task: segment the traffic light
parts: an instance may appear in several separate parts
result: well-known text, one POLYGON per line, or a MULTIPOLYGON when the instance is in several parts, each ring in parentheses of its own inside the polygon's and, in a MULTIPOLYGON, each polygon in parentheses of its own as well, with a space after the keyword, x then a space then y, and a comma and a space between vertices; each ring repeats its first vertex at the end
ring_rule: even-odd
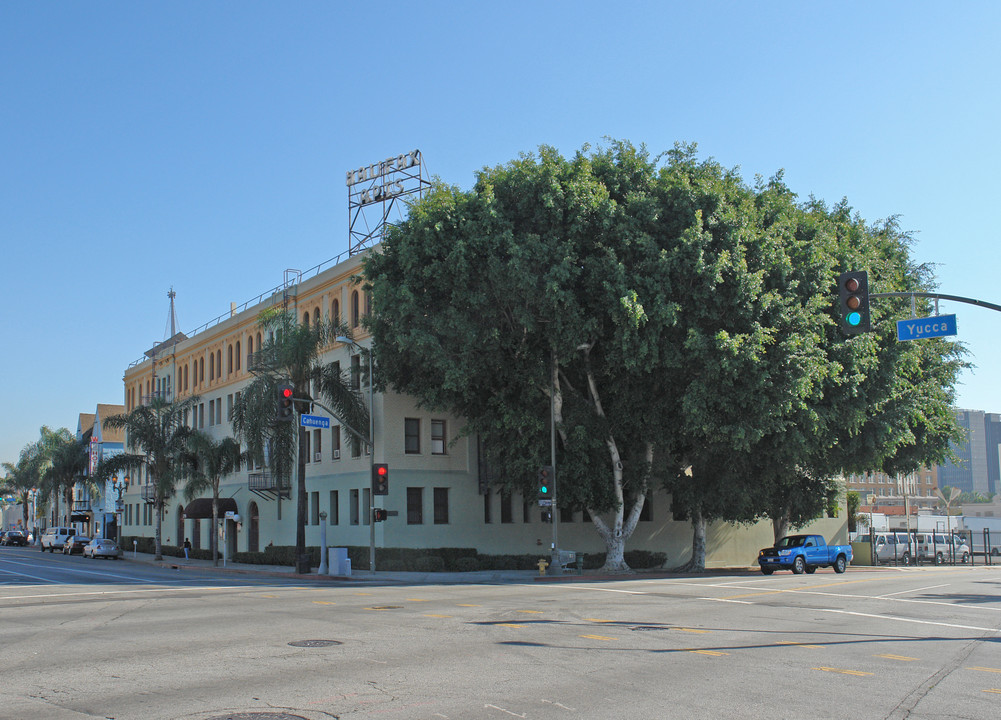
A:
POLYGON ((276 418, 277 422, 293 422, 294 418, 294 405, 293 401, 294 389, 294 385, 287 383, 282 383, 277 387, 278 397, 278 404, 276 418))
POLYGON ((387 464, 374 464, 372 468, 372 495, 388 495, 389 470, 387 464))
POLYGON ((539 468, 538 477, 538 490, 540 499, 551 499, 553 495, 552 492, 553 488, 554 470, 553 466, 543 466, 539 468))
POLYGON ((381 508, 373 508, 373 522, 382 522, 386 520, 388 516, 388 510, 381 508))
POLYGON ((866 271, 853 271, 839 274, 838 283, 841 330, 847 336, 851 336, 871 332, 868 280, 866 271))

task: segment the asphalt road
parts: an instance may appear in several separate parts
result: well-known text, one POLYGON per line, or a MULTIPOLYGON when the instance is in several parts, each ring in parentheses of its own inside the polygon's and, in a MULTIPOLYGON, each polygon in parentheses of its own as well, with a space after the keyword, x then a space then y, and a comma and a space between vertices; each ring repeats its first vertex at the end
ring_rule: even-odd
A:
POLYGON ((663 579, 581 580, 483 585, 411 585, 266 578, 43 554, 34 549, 4 548, 0 552, 0 719, 152 718, 267 720, 338 718, 833 718, 984 719, 1001 717, 1001 567, 849 569, 847 574, 708 575, 663 579))

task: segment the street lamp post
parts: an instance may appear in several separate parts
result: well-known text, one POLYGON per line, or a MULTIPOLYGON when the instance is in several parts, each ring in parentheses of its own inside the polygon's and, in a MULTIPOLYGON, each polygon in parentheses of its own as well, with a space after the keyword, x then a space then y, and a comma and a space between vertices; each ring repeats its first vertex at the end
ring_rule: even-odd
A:
POLYGON ((129 483, 129 478, 127 475, 120 479, 116 478, 113 484, 114 489, 117 491, 117 497, 115 509, 117 518, 116 527, 116 542, 121 548, 122 527, 124 516, 123 494, 129 483))
MULTIPOLYGON (((370 571, 375 573, 376 567, 375 542, 375 523, 374 519, 375 497, 371 487, 371 480, 374 476, 375 466, 375 453, 374 436, 375 432, 374 409, 374 380, 372 351, 370 347, 368 351, 369 369, 369 409, 370 421, 369 436, 367 442, 369 448, 370 464, 370 481, 368 517, 370 532, 370 543, 369 547, 370 563, 370 571)), ((337 336, 336 341, 353 346, 360 351, 365 349, 352 339, 345 336, 337 336)))

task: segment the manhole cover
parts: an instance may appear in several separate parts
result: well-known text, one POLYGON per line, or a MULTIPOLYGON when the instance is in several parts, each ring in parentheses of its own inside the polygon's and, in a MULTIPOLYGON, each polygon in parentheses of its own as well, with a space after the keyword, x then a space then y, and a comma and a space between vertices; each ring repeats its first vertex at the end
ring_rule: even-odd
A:
MULTIPOLYGON (((314 639, 310 640, 292 641, 287 644, 294 647, 307 647, 309 648, 334 646, 342 644, 340 641, 332 640, 314 639)), ((239 720, 243 720, 243 718, 239 718, 239 720)), ((295 716, 287 716, 290 717, 297 717, 295 716)))
POLYGON ((218 715, 203 720, 308 720, 302 716, 279 712, 242 712, 242 713, 218 715))

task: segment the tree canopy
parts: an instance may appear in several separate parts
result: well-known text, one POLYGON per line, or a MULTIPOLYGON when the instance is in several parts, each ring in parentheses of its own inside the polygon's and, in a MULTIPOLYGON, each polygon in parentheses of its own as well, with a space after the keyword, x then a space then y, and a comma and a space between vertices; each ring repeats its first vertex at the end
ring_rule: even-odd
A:
MULTIPOLYGON (((693 520, 693 557, 704 553, 705 523, 713 519, 748 521, 765 515, 798 524, 822 511, 830 500, 834 475, 859 467, 903 467, 941 457, 955 431, 948 405, 960 363, 958 346, 943 340, 908 348, 896 343, 886 321, 871 335, 845 340, 836 325, 836 276, 846 269, 866 268, 881 291, 926 288, 929 274, 909 261, 907 236, 891 221, 870 227, 842 203, 831 209, 812 199, 800 204, 779 175, 751 186, 712 160, 699 161, 694 147, 678 146, 661 160, 623 141, 566 159, 551 147, 479 173, 470 192, 438 183, 364 263, 374 300, 375 353, 386 382, 431 408, 445 408, 467 418, 466 431, 480 435, 498 483, 530 492, 537 466, 548 463, 549 402, 552 397, 560 439, 558 503, 587 509, 607 547, 606 569, 625 568, 621 555, 651 482, 667 486, 676 518, 693 520)), ((898 309, 890 303, 874 307, 877 323, 898 309)))

